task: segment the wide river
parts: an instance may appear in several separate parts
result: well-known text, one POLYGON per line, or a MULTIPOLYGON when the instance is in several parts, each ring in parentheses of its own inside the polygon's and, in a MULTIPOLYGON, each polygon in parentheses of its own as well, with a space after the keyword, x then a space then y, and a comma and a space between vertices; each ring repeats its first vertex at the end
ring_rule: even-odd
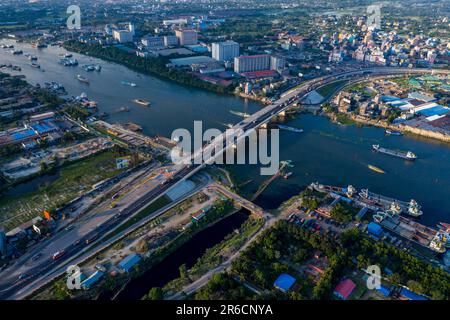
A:
MULTIPOLYGON (((293 173, 289 179, 276 179, 255 202, 269 209, 277 207, 281 202, 298 193, 311 182, 318 181, 322 183, 343 186, 351 184, 357 188, 368 188, 372 191, 407 201, 413 197, 422 205, 424 213, 420 221, 431 226, 440 221, 450 222, 450 145, 429 139, 409 136, 395 137, 385 135, 382 129, 371 127, 343 126, 332 123, 326 118, 310 115, 302 115, 288 122, 290 126, 302 128, 306 131, 301 134, 285 131, 280 132, 280 160, 291 160, 294 167, 290 169, 293 173), (420 159, 411 162, 372 152, 371 145, 377 143, 390 148, 414 151, 420 159), (384 169, 387 174, 379 174, 367 169, 368 163, 384 169)), ((76 54, 73 55, 81 64, 77 67, 65 67, 57 63, 60 53, 65 53, 65 49, 54 47, 38 50, 26 44, 16 44, 16 48, 36 55, 43 71, 31 67, 26 57, 13 55, 7 50, 0 49, 0 63, 10 63, 23 67, 21 72, 8 72, 16 74, 25 74, 28 81, 33 84, 56 81, 64 85, 70 96, 84 92, 92 99, 97 101, 100 111, 110 113, 109 122, 134 122, 142 126, 145 134, 153 135, 158 134, 169 137, 175 128, 192 129, 194 120, 202 120, 204 128, 216 128, 224 130, 227 123, 237 123, 242 119, 229 111, 253 113, 261 107, 258 103, 231 96, 225 96, 185 87, 154 77, 139 74, 123 66, 76 54), (102 72, 85 72, 80 66, 93 63, 102 65, 102 72), (152 102, 149 108, 137 106, 131 101, 137 97, 152 102), (78 73, 89 78, 90 84, 86 85, 75 79, 78 73), (138 84, 135 88, 120 84, 123 79, 138 84), (130 112, 114 113, 117 109, 128 105, 130 112)), ((253 180, 242 188, 245 193, 254 192, 267 177, 259 175, 259 166, 236 165, 228 167, 242 181, 253 180)))

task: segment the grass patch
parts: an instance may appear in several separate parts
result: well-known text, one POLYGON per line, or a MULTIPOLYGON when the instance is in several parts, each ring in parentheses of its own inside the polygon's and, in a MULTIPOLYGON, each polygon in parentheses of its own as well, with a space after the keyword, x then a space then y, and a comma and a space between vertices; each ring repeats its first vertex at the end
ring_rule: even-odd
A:
POLYGON ((165 195, 163 195, 163 196, 159 198, 152 203, 146 208, 134 216, 125 223, 116 229, 106 237, 103 239, 106 240, 119 233, 125 230, 129 227, 138 222, 152 213, 162 208, 170 203, 171 203, 171 201, 169 197, 165 195))
POLYGON ((327 97, 344 84, 348 82, 348 80, 340 80, 326 85, 316 90, 321 96, 325 98, 327 97))
POLYGON ((357 123, 348 116, 348 115, 341 113, 340 113, 336 115, 336 121, 343 125, 353 125, 357 123))
POLYGON ((54 181, 50 183, 44 183, 40 185, 34 190, 18 196, 2 196, 0 199, 0 225, 8 230, 13 228, 41 214, 45 210, 52 210, 57 208, 70 201, 89 189, 96 183, 102 180, 113 177, 124 170, 116 170, 115 159, 120 153, 114 150, 108 150, 96 154, 84 159, 65 165, 59 169, 59 177, 54 181))

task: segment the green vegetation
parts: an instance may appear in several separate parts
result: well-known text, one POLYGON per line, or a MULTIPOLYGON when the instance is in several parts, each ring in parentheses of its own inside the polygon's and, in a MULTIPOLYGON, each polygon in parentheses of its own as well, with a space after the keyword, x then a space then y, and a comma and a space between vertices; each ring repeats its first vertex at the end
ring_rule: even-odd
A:
POLYGON ((448 300, 450 296, 450 276, 447 272, 422 261, 408 253, 400 250, 381 241, 375 242, 356 228, 343 233, 336 242, 325 234, 320 235, 286 221, 279 221, 275 226, 261 234, 256 241, 233 262, 231 274, 222 274, 212 279, 210 283, 197 293, 199 299, 228 299, 235 296, 245 299, 255 299, 254 295, 247 292, 239 282, 246 282, 261 290, 261 294, 257 298, 274 299, 333 299, 332 291, 343 276, 351 274, 357 286, 352 298, 361 298, 366 290, 363 281, 364 272, 354 269, 365 269, 370 265, 376 264, 382 268, 382 273, 386 269, 390 269, 393 273, 387 276, 391 286, 406 285, 411 290, 417 293, 426 295, 434 299, 448 300), (320 278, 315 282, 302 272, 313 254, 320 252, 327 257, 328 264, 320 278), (297 284, 288 293, 283 293, 273 287, 274 280, 285 271, 296 278, 297 284), (236 275, 240 280, 238 281, 230 275, 236 275))
POLYGON ((235 252, 244 245, 247 240, 261 228, 264 223, 264 219, 255 219, 251 217, 241 225, 238 231, 229 234, 218 244, 206 250, 202 257, 198 259, 194 266, 190 269, 188 273, 184 269, 183 275, 180 268, 180 277, 173 280, 164 286, 163 291, 166 292, 176 292, 181 290, 183 286, 197 279, 209 271, 217 267, 222 263, 234 252, 235 252))
POLYGON ((211 280, 193 296, 195 300, 247 300, 256 298, 255 294, 249 290, 242 286, 237 283, 230 274, 226 273, 218 273, 213 275, 211 280))
POLYGON ((238 275, 241 280, 250 282, 254 285, 272 293, 272 298, 281 299, 326 299, 331 297, 331 292, 339 278, 345 265, 346 253, 342 248, 327 237, 316 234, 285 221, 279 221, 276 225, 262 234, 255 243, 250 246, 240 257, 233 262, 232 272, 238 275), (322 252, 327 256, 329 264, 320 280, 314 284, 300 272, 302 264, 311 257, 314 251, 322 252), (287 293, 283 293, 273 288, 273 284, 276 278, 283 272, 287 272, 296 278, 300 288, 287 293))
POLYGON ((341 124, 344 125, 354 125, 356 122, 350 118, 347 114, 339 113, 337 114, 336 115, 336 121, 341 124))
POLYGON ((354 216, 358 213, 358 210, 350 204, 340 201, 331 209, 331 217, 336 220, 339 221, 344 222, 348 222, 352 220, 354 216))
POLYGON ((171 203, 171 201, 169 197, 165 195, 164 195, 153 202, 146 208, 134 216, 119 227, 116 229, 114 231, 104 238, 105 240, 111 238, 111 237, 116 235, 125 230, 136 223, 145 218, 151 214, 162 208, 170 203, 171 203))
POLYGON ((39 185, 35 190, 16 196, 4 196, 0 197, 0 209, 1 215, 0 226, 4 227, 9 230, 22 223, 42 214, 44 210, 53 210, 61 206, 92 187, 96 183, 100 181, 115 176, 123 170, 116 170, 115 158, 124 152, 116 149, 106 151, 100 152, 87 158, 65 165, 59 170, 59 176, 53 182, 45 182, 39 185))
POLYGON ((73 40, 71 40, 64 43, 64 47, 69 50, 92 56, 109 61, 115 62, 126 66, 134 70, 148 74, 151 74, 159 76, 187 86, 195 87, 223 94, 232 92, 235 87, 225 87, 217 85, 204 81, 185 71, 172 68, 167 68, 166 65, 169 61, 168 58, 145 58, 134 55, 115 47, 111 46, 105 47, 97 44, 93 45, 84 44, 73 40))
POLYGON ((341 80, 331 83, 325 85, 316 90, 322 97, 326 98, 330 95, 332 94, 338 89, 348 82, 348 80, 341 80))
POLYGON ((410 289, 420 294, 424 294, 429 296, 433 299, 442 299, 446 300, 450 299, 450 275, 445 271, 422 261, 406 252, 400 250, 383 242, 374 242, 356 229, 343 233, 341 238, 342 244, 346 249, 349 252, 357 259, 359 269, 368 265, 378 264, 393 271, 389 278, 393 284, 402 284, 410 286, 410 289))

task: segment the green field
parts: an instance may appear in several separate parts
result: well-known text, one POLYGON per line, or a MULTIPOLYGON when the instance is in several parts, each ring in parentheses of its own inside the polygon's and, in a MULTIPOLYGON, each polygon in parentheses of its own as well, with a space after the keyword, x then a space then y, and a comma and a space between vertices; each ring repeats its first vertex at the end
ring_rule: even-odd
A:
POLYGON ((332 94, 339 88, 343 85, 349 81, 347 80, 340 80, 326 85, 316 90, 319 94, 325 98, 326 98, 331 94, 332 94))
POLYGON ((9 230, 43 213, 43 210, 51 210, 59 207, 90 189, 96 183, 100 181, 115 176, 123 170, 117 170, 115 166, 115 158, 120 155, 115 151, 110 150, 102 152, 85 159, 63 166, 59 171, 59 177, 54 181, 50 183, 44 183, 38 186, 35 190, 16 196, 0 196, 0 227, 9 230))

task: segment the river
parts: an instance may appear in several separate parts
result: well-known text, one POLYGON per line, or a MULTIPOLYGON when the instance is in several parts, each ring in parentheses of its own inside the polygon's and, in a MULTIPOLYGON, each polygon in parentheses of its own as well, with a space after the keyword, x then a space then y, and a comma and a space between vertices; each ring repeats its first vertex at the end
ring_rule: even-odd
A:
MULTIPOLYGON (((384 135, 384 130, 372 127, 344 126, 332 123, 327 118, 311 115, 302 115, 287 124, 304 129, 304 133, 281 131, 280 160, 293 160, 293 175, 288 179, 276 179, 255 202, 268 209, 275 208, 283 201, 303 190, 311 182, 344 186, 351 184, 357 188, 368 188, 372 191, 407 201, 413 197, 422 205, 424 214, 421 219, 424 224, 433 225, 440 221, 450 221, 450 145, 433 140, 405 135, 401 137, 384 135), (387 147, 414 151, 420 159, 411 162, 372 152, 371 145, 377 143, 387 147), (367 169, 368 163, 384 169, 387 174, 379 174, 367 169)), ((20 74, 25 74, 28 81, 33 84, 54 81, 62 83, 70 95, 79 95, 82 91, 98 102, 100 111, 111 112, 122 106, 130 106, 131 112, 113 114, 108 122, 134 122, 143 126, 143 133, 151 135, 160 134, 170 137, 172 131, 177 128, 192 129, 194 120, 202 120, 205 128, 213 127, 224 130, 223 123, 237 123, 242 119, 230 113, 231 110, 252 113, 261 108, 258 103, 231 96, 225 96, 185 87, 157 78, 139 74, 123 66, 76 54, 73 55, 81 64, 77 67, 65 67, 58 64, 58 54, 67 51, 56 46, 40 50, 31 48, 28 44, 20 44, 16 46, 39 57, 38 62, 45 71, 40 71, 29 66, 29 61, 23 56, 14 56, 8 51, 0 50, 0 63, 11 63, 22 67, 20 74), (102 72, 86 72, 79 66, 93 62, 102 65, 102 72), (136 98, 142 98, 152 102, 149 108, 137 106, 130 101, 136 98), (86 85, 74 79, 78 73, 90 78, 90 84, 86 85), (122 79, 139 84, 136 88, 121 85, 122 79)), ((268 177, 259 175, 259 166, 235 165, 231 169, 240 181, 254 180, 242 189, 248 193, 254 192, 260 183, 268 177)))
MULTIPOLYGON (((179 267, 185 264, 188 270, 196 263, 197 259, 201 257, 207 249, 219 243, 229 234, 240 227, 249 218, 249 212, 243 209, 219 221, 213 225, 199 232, 173 252, 169 256, 146 272, 138 278, 131 280, 117 296, 115 300, 138 300, 148 293, 152 287, 162 287, 167 283, 180 276, 179 267)), ((108 293, 102 293, 99 298, 101 300, 110 300, 108 293)))

